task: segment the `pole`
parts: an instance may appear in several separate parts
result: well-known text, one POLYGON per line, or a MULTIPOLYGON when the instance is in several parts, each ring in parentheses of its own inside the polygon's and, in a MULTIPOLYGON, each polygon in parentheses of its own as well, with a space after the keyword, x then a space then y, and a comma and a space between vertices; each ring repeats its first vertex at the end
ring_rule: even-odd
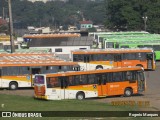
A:
POLYGON ((5 8, 3 6, 3 19, 5 19, 5 8))
POLYGON ((11 53, 15 52, 14 43, 13 33, 13 29, 12 16, 11 4, 11 0, 8 0, 8 4, 9 14, 9 23, 10 33, 10 37, 11 49, 11 53))
POLYGON ((145 24, 145 32, 146 30, 146 19, 144 20, 145 24))
POLYGON ((145 17, 142 17, 144 21, 144 29, 146 32, 147 28, 147 23, 146 25, 148 17, 147 16, 143 16, 145 17))

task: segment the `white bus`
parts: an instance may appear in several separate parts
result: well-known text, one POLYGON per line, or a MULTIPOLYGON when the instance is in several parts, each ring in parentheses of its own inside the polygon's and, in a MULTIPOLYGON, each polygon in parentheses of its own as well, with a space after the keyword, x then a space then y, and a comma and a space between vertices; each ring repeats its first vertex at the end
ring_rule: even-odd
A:
POLYGON ((81 100, 85 98, 96 97, 102 97, 117 95, 132 96, 130 95, 140 93, 144 91, 145 91, 146 86, 144 72, 142 67, 125 67, 123 68, 106 69, 100 70, 83 71, 73 72, 64 72, 49 74, 39 74, 35 75, 34 90, 34 94, 35 98, 50 100, 73 99, 77 99, 81 100))

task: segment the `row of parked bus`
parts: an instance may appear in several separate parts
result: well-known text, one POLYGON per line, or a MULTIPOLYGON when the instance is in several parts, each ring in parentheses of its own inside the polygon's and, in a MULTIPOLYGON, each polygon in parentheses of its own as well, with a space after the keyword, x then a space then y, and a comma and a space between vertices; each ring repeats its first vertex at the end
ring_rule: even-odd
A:
POLYGON ((143 32, 144 31, 140 32, 116 32, 104 33, 106 32, 99 33, 95 33, 89 34, 94 37, 95 41, 93 47, 96 48, 106 49, 111 48, 145 48, 145 47, 154 49, 156 56, 156 60, 160 60, 160 35, 158 34, 151 34, 147 32, 143 32))
POLYGON ((34 51, 26 52, 18 52, 10 54, 2 53, 0 55, 1 60, 0 63, 1 68, 0 71, 0 88, 9 88, 14 90, 20 87, 34 87, 35 93, 35 97, 38 98, 54 100, 55 99, 82 99, 92 97, 119 95, 131 96, 132 94, 136 94, 144 91, 146 86, 144 73, 144 69, 155 70, 155 57, 153 49, 142 48, 140 49, 115 49, 99 50, 101 49, 93 50, 76 50, 71 52, 72 61, 65 61, 55 58, 53 53, 47 52, 43 50, 42 52, 32 52, 34 51))
POLYGON ((35 98, 50 100, 71 99, 81 99, 93 97, 102 97, 117 95, 132 96, 130 95, 140 93, 146 90, 146 85, 144 73, 144 69, 149 70, 155 70, 155 54, 153 49, 147 48, 138 48, 134 49, 108 49, 104 50, 100 49, 86 50, 75 50, 71 52, 71 58, 73 62, 77 62, 81 69, 77 72, 73 71, 62 72, 49 74, 40 74, 36 75, 35 80, 35 86, 34 88, 35 92, 35 98))
POLYGON ((156 56, 154 50, 150 48, 136 48, 132 49, 128 48, 121 48, 117 49, 111 48, 109 49, 103 49, 81 50, 75 50, 71 52, 71 61, 57 60, 53 53, 44 53, 30 52, 25 54, 21 53, 8 54, 4 53, 0 55, 1 59, 0 63, 1 67, 0 72, 0 86, 3 88, 9 88, 13 90, 22 87, 34 87, 35 93, 35 97, 38 98, 51 100, 60 99, 82 99, 92 97, 108 96, 117 95, 131 96, 132 94, 136 94, 144 91, 146 87, 145 77, 144 74, 144 70, 155 70, 156 66, 155 62, 156 56))
MULTIPOLYGON (((35 94, 35 98, 50 100, 71 99, 77 99, 81 100, 86 98, 95 97, 102 97, 117 95, 131 96, 133 94, 137 94, 145 91, 146 87, 146 82, 144 72, 144 70, 155 70, 156 68, 155 60, 158 59, 157 55, 152 48, 137 47, 132 49, 128 47, 123 48, 119 47, 120 41, 118 44, 116 39, 113 45, 115 46, 110 47, 111 43, 108 38, 106 41, 100 37, 98 44, 99 49, 83 50, 76 50, 71 52, 71 59, 73 62, 77 62, 80 67, 80 69, 78 72, 72 71, 48 74, 39 74, 35 76, 35 88, 34 86, 35 94)), ((137 36, 137 38, 142 36, 148 36, 149 38, 149 33, 145 32, 130 32, 123 35, 127 38, 133 34, 133 37, 137 36)), ((120 39, 120 33, 111 33, 110 38, 114 36, 113 35, 120 39)), ((159 39, 155 34, 155 40, 159 39)), ((124 42, 128 42, 123 40, 122 40, 124 42)), ((107 33, 107 37, 109 36, 107 33)))

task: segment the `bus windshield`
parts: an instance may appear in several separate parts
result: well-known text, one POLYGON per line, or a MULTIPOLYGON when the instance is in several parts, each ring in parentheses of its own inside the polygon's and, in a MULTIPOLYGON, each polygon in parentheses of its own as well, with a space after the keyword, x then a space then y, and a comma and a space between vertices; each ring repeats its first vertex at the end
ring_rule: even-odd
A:
POLYGON ((44 84, 44 76, 35 76, 35 80, 34 83, 37 84, 44 84))

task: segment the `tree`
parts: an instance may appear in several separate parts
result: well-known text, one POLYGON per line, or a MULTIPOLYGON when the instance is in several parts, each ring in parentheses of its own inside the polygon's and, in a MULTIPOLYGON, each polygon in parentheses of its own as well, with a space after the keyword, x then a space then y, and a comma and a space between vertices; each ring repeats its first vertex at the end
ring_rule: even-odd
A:
POLYGON ((147 22, 147 30, 148 32, 152 32, 159 33, 160 31, 160 25, 159 27, 160 21, 159 15, 160 13, 160 1, 156 0, 149 0, 146 2, 147 1, 137 0, 129 0, 131 1, 125 0, 107 0, 105 4, 106 6, 106 17, 105 24, 107 27, 108 28, 112 30, 144 30, 144 21, 142 17, 145 16, 147 16, 148 17, 147 22))

